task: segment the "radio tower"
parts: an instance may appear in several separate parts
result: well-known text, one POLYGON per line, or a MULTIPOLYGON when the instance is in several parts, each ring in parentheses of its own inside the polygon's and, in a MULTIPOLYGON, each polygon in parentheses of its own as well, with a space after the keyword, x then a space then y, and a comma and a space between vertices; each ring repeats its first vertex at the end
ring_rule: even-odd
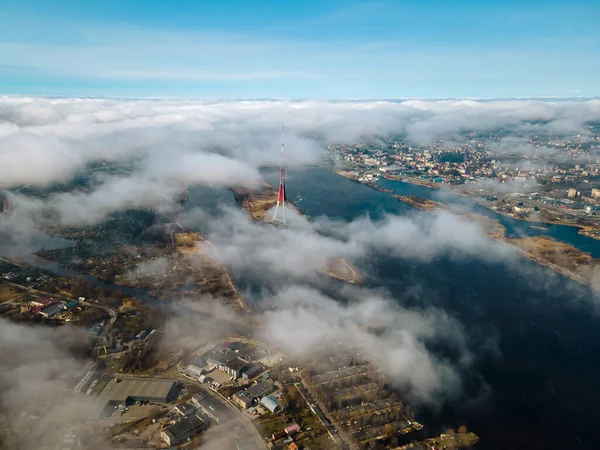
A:
POLYGON ((273 216, 272 222, 279 224, 285 225, 286 221, 286 203, 285 182, 284 159, 284 127, 282 127, 281 157, 280 178, 280 182, 277 200, 276 210, 273 216), (281 213, 279 212, 281 207, 281 213))

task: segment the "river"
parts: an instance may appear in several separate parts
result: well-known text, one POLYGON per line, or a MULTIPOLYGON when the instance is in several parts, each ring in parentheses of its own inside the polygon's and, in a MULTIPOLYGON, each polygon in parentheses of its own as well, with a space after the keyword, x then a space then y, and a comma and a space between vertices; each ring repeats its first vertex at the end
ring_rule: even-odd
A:
POLYGON ((381 179, 378 184, 383 188, 393 190, 396 194, 405 196, 412 195, 421 197, 447 204, 465 207, 478 213, 500 221, 506 228, 507 235, 511 237, 518 236, 532 236, 545 235, 569 244, 583 251, 591 253, 595 257, 600 258, 600 241, 580 234, 578 227, 562 225, 530 222, 515 219, 495 212, 466 197, 451 192, 445 189, 431 188, 419 185, 393 180, 381 179), (531 227, 533 226, 545 228, 545 230, 531 227))
MULTIPOLYGON (((440 410, 421 409, 417 414, 433 434, 447 427, 463 424, 482 437, 477 449, 507 450, 520 449, 579 449, 600 448, 597 426, 600 421, 600 392, 597 381, 600 371, 600 322, 592 304, 594 300, 590 291, 527 260, 522 263, 530 269, 524 275, 501 263, 492 264, 476 259, 456 261, 445 257, 426 263, 380 254, 370 261, 366 286, 386 288, 399 303, 416 307, 430 305, 442 308, 462 323, 475 356, 472 366, 463 372, 464 392, 457 401, 441 403, 440 410)), ((415 209, 393 198, 390 194, 377 191, 321 168, 287 170, 287 195, 308 215, 350 220, 367 215, 376 221, 388 214, 406 215, 414 213, 415 209)), ((529 224, 498 215, 475 205, 478 211, 497 218, 514 234, 547 234, 597 254, 600 242, 577 234, 577 228, 545 224, 549 231, 531 229, 529 224)), ((229 190, 190 189, 190 208, 201 206, 216 211, 220 204, 235 205, 229 190)), ((415 195, 441 200, 434 189, 394 181, 382 181, 381 185, 401 195, 415 195)), ((273 184, 278 184, 278 170, 268 170, 263 175, 273 184)), ((125 288, 127 292, 148 302, 147 292, 125 288)))
MULTIPOLYGON (((491 264, 477 259, 457 261, 446 258, 424 263, 381 254, 370 263, 369 286, 386 288, 400 303, 410 305, 432 305, 442 308, 462 323, 476 354, 473 366, 463 373, 465 393, 458 401, 444 405, 440 411, 422 410, 419 416, 432 432, 439 431, 445 426, 465 424, 482 438, 476 448, 500 450, 529 449, 579 449, 600 448, 600 438, 597 431, 600 420, 600 391, 597 381, 600 370, 600 323, 593 307, 593 295, 590 291, 527 260, 521 262, 529 271, 521 273, 502 263, 491 264), (481 350, 487 342, 493 342, 492 350, 481 350)), ((290 200, 301 199, 298 206, 308 215, 352 220, 367 214, 376 221, 386 214, 414 214, 413 208, 394 199, 391 194, 380 192, 337 175, 323 168, 287 170, 286 190, 290 200)), ((547 234, 588 251, 599 252, 600 242, 577 234, 577 228, 544 224, 548 231, 530 228, 528 223, 511 219, 475 205, 475 209, 500 220, 512 234, 547 234)), ((436 190, 395 181, 382 181, 381 185, 401 195, 416 195, 441 200, 436 190)), ((264 173, 269 182, 277 184, 277 170, 264 173)), ((469 200, 460 197, 461 204, 469 200)))

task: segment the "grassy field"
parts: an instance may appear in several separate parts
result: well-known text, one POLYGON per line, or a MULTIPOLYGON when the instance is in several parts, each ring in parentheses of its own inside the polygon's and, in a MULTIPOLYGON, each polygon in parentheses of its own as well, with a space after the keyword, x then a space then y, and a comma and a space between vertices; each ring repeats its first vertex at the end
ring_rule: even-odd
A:
POLYGON ((11 286, 1 283, 0 284, 0 303, 4 302, 20 294, 21 292, 15 288, 11 286))
POLYGON ((274 433, 278 431, 282 430, 289 425, 285 423, 281 416, 275 415, 268 415, 264 417, 256 420, 256 422, 261 432, 264 437, 270 437, 274 433))

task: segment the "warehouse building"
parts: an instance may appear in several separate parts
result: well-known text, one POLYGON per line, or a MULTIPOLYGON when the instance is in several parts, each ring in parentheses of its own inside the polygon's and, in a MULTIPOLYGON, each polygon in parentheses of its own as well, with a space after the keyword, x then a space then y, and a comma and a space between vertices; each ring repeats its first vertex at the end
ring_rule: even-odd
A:
POLYGON ((207 371, 206 369, 202 367, 192 363, 187 366, 186 371, 189 374, 196 377, 200 377, 204 375, 207 371))
POLYGON ((177 399, 178 395, 178 382, 173 380, 145 378, 125 378, 121 379, 112 379, 102 390, 98 396, 98 403, 105 413, 111 412, 115 405, 129 405, 139 401, 146 401, 154 403, 169 403, 177 399))
POLYGON ((236 358, 224 365, 222 369, 223 371, 235 379, 239 378, 243 369, 248 366, 249 362, 241 358, 237 357, 236 358))
POLYGON ((244 380, 249 380, 253 378, 259 374, 264 370, 264 367, 259 363, 249 363, 239 371, 241 375, 244 380))
POLYGON ((52 317, 63 310, 65 306, 65 303, 61 301, 58 301, 47 306, 40 310, 39 313, 42 316, 48 318, 52 317))
POLYGON ((166 428, 161 431, 161 437, 168 445, 172 446, 177 444, 192 436, 193 436, 208 428, 208 421, 206 418, 199 415, 192 415, 166 428))
POLYGON ((219 345, 212 348, 203 355, 202 358, 208 365, 217 367, 221 370, 228 363, 232 361, 237 358, 237 354, 226 348, 220 345, 219 345))
POLYGON ((260 403, 272 413, 274 413, 280 410, 281 410, 281 406, 275 397, 271 396, 266 396, 261 399, 260 403))

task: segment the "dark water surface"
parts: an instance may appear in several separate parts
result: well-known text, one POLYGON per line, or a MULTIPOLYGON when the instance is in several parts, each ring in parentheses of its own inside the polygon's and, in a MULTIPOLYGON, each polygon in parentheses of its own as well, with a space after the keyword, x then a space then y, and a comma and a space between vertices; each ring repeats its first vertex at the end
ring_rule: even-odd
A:
POLYGON ((444 189, 436 189, 394 180, 380 179, 379 184, 382 188, 390 189, 400 195, 414 195, 448 204, 464 206, 479 213, 500 221, 506 228, 507 236, 529 236, 546 235, 571 245, 583 251, 589 252, 595 257, 600 257, 600 241, 583 235, 579 234, 579 228, 571 226, 541 223, 534 223, 515 219, 495 212, 478 204, 472 200, 444 189), (532 225, 546 228, 546 230, 532 228, 532 225))
MULTIPOLYGON (((443 309, 462 323, 475 357, 474 365, 461 373, 465 393, 456 401, 446 402, 440 411, 421 410, 417 415, 428 427, 431 434, 447 427, 464 424, 482 437, 477 449, 600 449, 600 386, 600 321, 593 307, 593 296, 588 290, 528 261, 513 268, 501 263, 492 264, 476 259, 456 261, 445 258, 424 263, 382 254, 369 261, 367 287, 385 287, 401 304, 418 307, 432 305, 443 309)), ((414 208, 396 200, 390 194, 379 192, 320 168, 288 169, 287 194, 308 215, 350 220, 367 215, 377 221, 387 214, 407 215, 415 213, 414 208)), ((547 234, 596 255, 600 255, 600 242, 577 234, 577 228, 545 224, 549 231, 531 229, 528 224, 496 214, 482 207, 474 206, 479 212, 499 218, 511 234, 547 234)), ((235 205, 230 190, 190 189, 190 208, 201 206, 215 212, 221 204, 235 205)), ((403 195, 416 195, 441 201, 436 190, 394 181, 382 181, 381 185, 403 195)), ((151 301, 145 291, 118 287, 142 300, 151 301)), ((278 184, 278 170, 265 172, 265 177, 273 184, 278 184)), ((469 199, 450 197, 445 192, 442 200, 463 203, 469 199)), ((63 269, 46 267, 60 273, 63 269)))
MULTIPOLYGON (((593 297, 588 289, 525 260, 516 268, 500 263, 493 264, 478 260, 455 261, 445 258, 425 263, 379 255, 371 264, 368 285, 385 287, 400 303, 414 305, 433 305, 442 308, 462 323, 476 356, 474 365, 462 374, 465 393, 458 401, 446 405, 440 412, 422 411, 419 416, 433 433, 445 426, 466 425, 482 437, 477 449, 600 449, 600 321, 592 305, 593 297)), ((413 208, 398 201, 389 194, 376 191, 320 168, 289 170, 286 186, 289 199, 300 200, 299 207, 308 215, 351 220, 367 214, 376 220, 387 213, 401 215, 415 212, 413 208)), ((532 229, 524 222, 497 216, 512 234, 547 234, 598 255, 600 242, 577 234, 577 228, 544 224, 550 231, 532 229)), ((399 182, 380 183, 402 195, 418 195, 439 200, 434 190, 399 182)), ((277 183, 277 171, 264 174, 271 183, 277 183)), ((498 215, 479 206, 478 211, 494 216, 498 215)))

